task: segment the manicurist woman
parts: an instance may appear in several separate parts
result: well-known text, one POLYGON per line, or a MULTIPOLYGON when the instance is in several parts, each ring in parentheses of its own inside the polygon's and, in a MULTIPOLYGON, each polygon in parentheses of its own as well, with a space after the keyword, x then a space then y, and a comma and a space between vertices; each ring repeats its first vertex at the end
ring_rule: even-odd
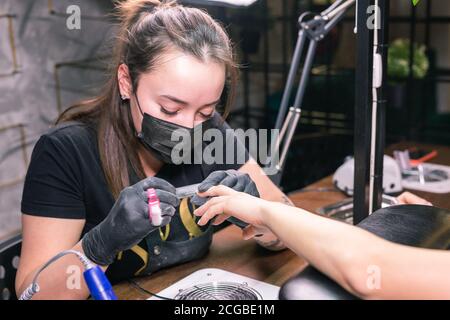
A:
MULTIPOLYGON (((199 183, 204 191, 212 186, 220 184, 268 200, 285 202, 286 196, 263 174, 261 169, 241 146, 237 151, 245 154, 245 163, 210 164, 174 164, 171 155, 174 145, 171 139, 171 133, 180 128, 192 133, 201 128, 217 128, 224 132, 228 127, 217 111, 222 103, 227 114, 236 88, 237 72, 229 39, 222 27, 203 11, 178 5, 174 3, 145 0, 122 1, 117 8, 122 20, 116 40, 111 63, 111 76, 101 95, 71 107, 60 116, 55 127, 41 137, 34 148, 24 187, 22 203, 23 242, 20 263, 16 279, 16 289, 19 296, 29 285, 36 271, 50 258, 63 250, 72 249, 82 252, 95 263, 103 267, 109 279, 113 282, 152 273, 163 268, 200 258, 206 254, 212 239, 212 225, 198 226, 192 212, 194 207, 188 199, 178 199, 174 192, 176 187, 199 183), (147 192, 148 188, 154 188, 161 202, 162 226, 153 225, 148 218, 147 192)), ((68 267, 82 266, 76 257, 68 255, 46 268, 39 278, 40 291, 33 299, 86 299, 90 294, 82 280, 81 288, 67 287, 68 267)), ((285 247, 269 230, 257 239, 258 243, 271 250, 279 250, 285 247)))

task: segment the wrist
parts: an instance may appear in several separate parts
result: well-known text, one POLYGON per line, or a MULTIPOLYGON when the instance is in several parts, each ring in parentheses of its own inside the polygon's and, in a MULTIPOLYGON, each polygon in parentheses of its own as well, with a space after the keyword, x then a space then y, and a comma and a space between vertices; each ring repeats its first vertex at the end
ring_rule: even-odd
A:
POLYGON ((100 267, 105 273, 108 268, 108 266, 103 266, 99 264, 96 263, 90 259, 83 248, 83 241, 81 238, 80 240, 73 248, 72 246, 72 250, 78 251, 79 252, 88 258, 92 262, 100 267))
POLYGON ((271 224, 272 216, 274 211, 272 207, 273 207, 273 203, 269 201, 261 199, 260 203, 259 201, 258 209, 261 217, 262 223, 266 228, 271 229, 271 224))
POLYGON ((81 240, 81 247, 84 254, 87 258, 99 266, 106 267, 114 261, 115 253, 111 253, 110 249, 105 247, 104 242, 98 233, 97 228, 94 228, 84 235, 81 240))

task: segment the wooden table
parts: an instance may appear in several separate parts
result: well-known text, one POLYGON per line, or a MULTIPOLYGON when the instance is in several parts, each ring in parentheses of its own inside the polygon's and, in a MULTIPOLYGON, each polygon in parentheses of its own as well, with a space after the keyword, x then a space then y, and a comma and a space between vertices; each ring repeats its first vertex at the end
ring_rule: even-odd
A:
MULTIPOLYGON (((229 226, 215 233, 209 254, 203 259, 163 270, 149 276, 136 279, 140 286, 154 293, 158 292, 196 271, 203 268, 219 268, 279 286, 306 267, 307 263, 288 249, 281 252, 271 252, 259 247, 253 240, 245 241, 241 239, 241 230, 234 226, 229 226)), ((342 192, 305 192, 305 189, 332 188, 332 177, 329 176, 307 187, 302 191, 294 192, 289 195, 296 206, 315 212, 321 207, 338 202, 346 198, 342 192)), ((133 300, 150 298, 149 296, 127 282, 124 282, 113 287, 119 299, 133 300)), ((450 165, 450 147, 414 144, 415 146, 429 150, 434 149, 439 152, 439 156, 431 161, 434 163, 450 165)), ((434 194, 412 191, 420 196, 425 198, 437 206, 450 209, 450 194, 434 194)), ((411 143, 402 143, 387 148, 388 155, 395 149, 403 149, 414 145, 411 143)))
MULTIPOLYGON (((408 148, 417 147, 417 148, 429 151, 435 150, 438 152, 438 156, 429 162, 432 163, 450 166, 450 146, 435 145, 427 144, 420 144, 409 142, 403 142, 389 146, 386 150, 388 154, 392 154, 393 150, 403 150, 408 148)), ((411 192, 419 196, 424 198, 429 201, 435 206, 440 207, 446 209, 450 209, 450 193, 444 194, 437 194, 419 191, 415 191, 411 190, 411 192)))
MULTIPOLYGON (((280 286, 291 277, 295 275, 308 264, 289 250, 285 250, 281 252, 271 252, 260 247, 252 240, 246 241, 242 240, 241 231, 237 226, 228 226, 214 234, 213 242, 210 248, 210 252, 205 258, 166 269, 149 276, 135 279, 141 286, 151 292, 156 293, 162 290, 192 273, 200 269, 207 268, 218 268, 280 286)), ((146 299, 150 296, 126 282, 114 286, 114 289, 119 299, 134 300, 146 299)))

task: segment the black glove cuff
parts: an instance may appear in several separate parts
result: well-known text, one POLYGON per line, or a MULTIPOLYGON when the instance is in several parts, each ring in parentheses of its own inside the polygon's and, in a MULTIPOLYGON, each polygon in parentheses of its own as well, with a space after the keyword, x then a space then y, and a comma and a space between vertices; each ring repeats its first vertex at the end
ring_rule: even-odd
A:
POLYGON ((116 254, 110 255, 106 254, 105 249, 102 245, 102 241, 96 237, 97 230, 94 228, 84 235, 81 242, 82 248, 86 257, 98 265, 103 266, 107 266, 113 263, 116 254))

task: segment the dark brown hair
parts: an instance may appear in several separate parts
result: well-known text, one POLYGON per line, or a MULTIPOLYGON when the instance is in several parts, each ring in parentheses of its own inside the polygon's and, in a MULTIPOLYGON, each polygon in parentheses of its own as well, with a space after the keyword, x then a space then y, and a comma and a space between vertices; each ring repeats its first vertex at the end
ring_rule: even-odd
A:
POLYGON ((205 12, 199 9, 180 6, 174 1, 140 0, 129 0, 116 2, 121 23, 114 48, 109 80, 99 96, 79 103, 70 107, 60 115, 56 122, 57 124, 66 121, 79 121, 97 124, 99 153, 103 170, 110 190, 116 199, 123 188, 129 185, 129 164, 141 179, 145 177, 137 152, 139 143, 135 136, 134 126, 129 107, 124 107, 124 103, 121 99, 117 77, 118 69, 121 63, 127 64, 132 82, 133 90, 136 91, 140 75, 146 72, 151 72, 157 65, 158 60, 168 49, 176 49, 189 54, 203 61, 210 59, 225 64, 227 72, 226 101, 224 117, 225 117, 234 101, 238 75, 238 70, 234 60, 232 47, 229 38, 221 25, 205 12))

